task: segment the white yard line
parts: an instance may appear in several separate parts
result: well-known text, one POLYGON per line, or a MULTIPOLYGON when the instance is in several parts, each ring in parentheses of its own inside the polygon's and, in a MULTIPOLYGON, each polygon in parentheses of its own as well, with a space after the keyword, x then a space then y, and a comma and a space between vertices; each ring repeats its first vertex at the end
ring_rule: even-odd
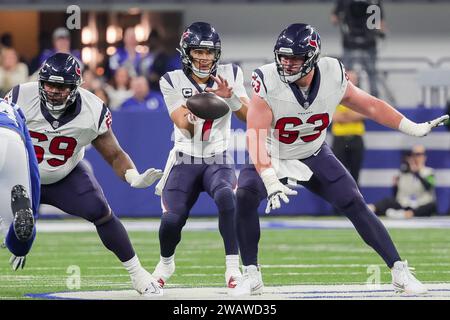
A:
MULTIPOLYGON (((353 225, 346 219, 326 219, 322 218, 318 219, 310 218, 305 219, 287 218, 278 220, 272 219, 268 220, 263 218, 261 220, 261 228, 266 229, 301 228, 304 229, 342 229, 353 228, 353 225)), ((95 232, 95 228, 90 222, 68 220, 58 221, 38 220, 37 227, 37 232, 95 232)), ((429 218, 418 218, 407 220, 382 220, 384 225, 388 228, 450 228, 450 217, 433 217, 429 218)), ((160 223, 158 220, 154 221, 143 220, 141 221, 131 221, 123 220, 125 227, 128 231, 158 231, 160 223)), ((187 231, 210 230, 217 230, 217 220, 205 221, 199 221, 195 219, 189 219, 184 229, 187 231)))
MULTIPOLYGON (((305 285, 287 286, 265 287, 264 294, 257 296, 245 297, 238 299, 265 300, 283 300, 312 299, 316 300, 323 299, 327 300, 340 299, 348 299, 352 300, 359 299, 390 299, 441 299, 450 300, 450 284, 446 283, 437 284, 428 284, 429 294, 422 296, 411 296, 395 294, 391 285, 387 284, 374 286, 362 285, 305 285)), ((135 291, 129 290, 93 291, 62 292, 58 293, 48 293, 28 295, 35 298, 58 299, 96 299, 119 300, 212 300, 232 300, 236 299, 228 295, 226 288, 170 288, 164 289, 164 296, 140 296, 135 291)))

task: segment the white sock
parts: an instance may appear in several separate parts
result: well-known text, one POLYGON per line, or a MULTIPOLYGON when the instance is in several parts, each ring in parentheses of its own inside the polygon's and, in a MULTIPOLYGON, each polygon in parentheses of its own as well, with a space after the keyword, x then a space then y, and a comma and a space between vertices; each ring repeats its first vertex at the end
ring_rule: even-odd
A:
POLYGON ((135 255, 134 257, 127 261, 122 263, 123 265, 129 273, 130 275, 134 275, 139 271, 143 268, 142 267, 138 257, 135 255))
POLYGON ((236 268, 234 269, 239 269, 239 255, 226 255, 226 267, 227 269, 231 269, 236 268))
POLYGON ((172 256, 168 257, 164 257, 160 256, 160 260, 163 264, 168 265, 169 265, 174 262, 174 253, 172 256))

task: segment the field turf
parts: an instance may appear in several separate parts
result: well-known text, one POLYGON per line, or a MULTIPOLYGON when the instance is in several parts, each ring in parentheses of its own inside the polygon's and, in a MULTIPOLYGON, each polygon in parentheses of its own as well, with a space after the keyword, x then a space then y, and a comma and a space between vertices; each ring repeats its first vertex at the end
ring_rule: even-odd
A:
MULTIPOLYGON (((367 273, 379 266, 381 271, 381 283, 390 283, 390 272, 378 255, 361 240, 354 229, 263 229, 260 245, 260 262, 266 286, 298 284, 364 284, 372 273, 367 273)), ((106 250, 95 232, 73 232, 55 233, 39 232, 28 258, 25 269, 14 272, 7 263, 10 255, 7 249, 0 249, 0 299, 30 299, 24 294, 80 290, 92 290, 131 289, 131 282, 127 273, 112 253, 106 250), (78 269, 80 273, 80 289, 71 287, 78 269)), ((176 272, 166 286, 170 287, 197 287, 224 286, 224 258, 223 245, 218 231, 193 231, 185 230, 183 234, 182 241, 177 250, 176 259, 176 272)), ((410 265, 416 268, 416 276, 424 282, 450 283, 450 233, 448 229, 388 229, 403 259, 407 259, 410 265)), ((159 259, 158 235, 156 231, 131 231, 130 237, 143 265, 151 272, 159 259)))

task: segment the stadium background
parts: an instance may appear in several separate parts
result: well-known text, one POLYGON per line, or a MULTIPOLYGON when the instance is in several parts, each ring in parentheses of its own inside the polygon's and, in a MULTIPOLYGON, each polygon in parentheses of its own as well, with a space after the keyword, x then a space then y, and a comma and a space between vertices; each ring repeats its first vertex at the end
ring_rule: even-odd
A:
MULTIPOLYGON (((73 47, 79 49, 87 48, 106 52, 105 33, 114 16, 126 26, 144 23, 146 35, 152 27, 164 32, 167 43, 175 46, 182 29, 192 21, 207 21, 213 24, 221 35, 223 46, 222 62, 234 62, 241 65, 247 80, 246 84, 249 92, 249 75, 253 68, 272 60, 272 49, 274 40, 282 28, 291 23, 300 21, 311 23, 317 27, 322 37, 323 55, 340 57, 342 53, 339 30, 328 21, 334 1, 136 1, 132 2, 96 0, 86 1, 61 1, 1 0, 0 5, 0 33, 11 32, 15 39, 15 47, 23 57, 30 59, 48 44, 52 30, 63 25, 69 15, 65 11, 70 4, 77 4, 81 10, 81 30, 71 30, 73 47), (81 41, 83 28, 97 33, 99 41, 85 44, 81 41)), ((385 18, 388 30, 387 37, 379 46, 379 68, 381 97, 389 101, 412 119, 421 122, 443 114, 450 83, 450 25, 447 14, 450 10, 448 1, 393 1, 385 1, 385 18)), ((365 139, 367 149, 361 179, 362 191, 369 203, 391 193, 392 178, 400 164, 401 152, 416 143, 423 143, 428 148, 428 165, 437 170, 437 192, 440 214, 446 214, 450 206, 450 134, 442 127, 423 139, 411 138, 368 121, 365 139)), ((138 113, 125 113, 118 111, 113 113, 113 128, 121 144, 132 157, 141 171, 150 166, 163 168, 168 153, 172 146, 171 136, 172 126, 166 110, 138 113)), ((89 149, 86 158, 93 168, 115 213, 120 216, 135 217, 160 216, 159 198, 153 194, 153 188, 142 190, 131 189, 119 179, 95 151, 89 149)), ((334 213, 330 206, 305 190, 301 190, 300 195, 279 211, 281 215, 326 215, 334 213)), ((243 125, 234 119, 233 125, 235 129, 231 148, 235 153, 236 159, 242 159, 245 147, 243 125)), ((192 215, 215 215, 214 203, 203 195, 192 211, 192 215)), ((43 207, 43 217, 52 217, 59 214, 54 208, 43 207)), ((366 80, 363 76, 362 87, 367 88, 366 80)), ((96 70, 102 72, 100 65, 96 70)))

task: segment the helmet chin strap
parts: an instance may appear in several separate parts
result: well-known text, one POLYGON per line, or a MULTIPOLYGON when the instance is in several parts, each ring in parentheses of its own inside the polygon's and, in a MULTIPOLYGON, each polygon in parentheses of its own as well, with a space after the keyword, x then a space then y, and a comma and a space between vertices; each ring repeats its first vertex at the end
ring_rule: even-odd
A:
POLYGON ((191 68, 193 73, 198 77, 202 79, 203 78, 209 77, 211 73, 211 69, 208 69, 208 71, 203 71, 198 68, 197 68, 192 64, 191 68))
POLYGON ((46 107, 52 112, 57 113, 61 113, 65 111, 67 106, 67 104, 70 98, 70 95, 68 95, 64 102, 64 103, 56 105, 51 104, 47 99, 46 103, 46 107))
POLYGON ((285 75, 284 77, 288 83, 292 83, 296 81, 302 77, 302 75, 300 71, 299 73, 298 73, 294 75, 285 75))
POLYGON ((65 109, 66 104, 56 105, 52 105, 51 103, 47 102, 46 101, 46 105, 48 109, 52 112, 58 113, 62 113, 65 109))

